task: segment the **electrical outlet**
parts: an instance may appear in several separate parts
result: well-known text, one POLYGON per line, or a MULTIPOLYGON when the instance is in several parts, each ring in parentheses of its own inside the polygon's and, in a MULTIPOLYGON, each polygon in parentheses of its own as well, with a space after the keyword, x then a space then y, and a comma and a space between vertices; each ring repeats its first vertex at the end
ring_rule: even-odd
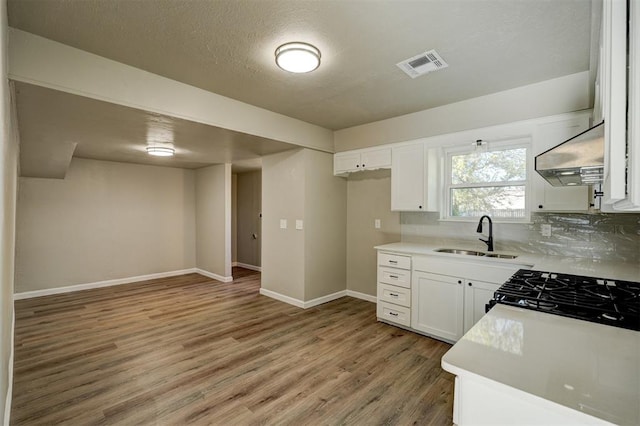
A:
POLYGON ((381 223, 380 219, 375 219, 374 221, 374 225, 375 229, 380 229, 381 227, 381 223))
POLYGON ((287 227, 287 220, 285 219, 280 219, 280 229, 286 229, 287 227))
POLYGON ((542 224, 541 227, 541 235, 545 237, 550 237, 551 235, 551 225, 549 224, 542 224))

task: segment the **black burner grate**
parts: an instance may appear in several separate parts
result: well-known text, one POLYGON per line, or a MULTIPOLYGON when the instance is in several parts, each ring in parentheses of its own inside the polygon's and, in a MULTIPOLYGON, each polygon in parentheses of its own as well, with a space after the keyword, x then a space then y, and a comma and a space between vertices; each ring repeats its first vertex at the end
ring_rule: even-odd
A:
POLYGON ((600 323, 640 331, 640 283, 635 282, 596 278, 565 274, 561 274, 521 269, 516 273, 494 293, 495 302, 600 323))

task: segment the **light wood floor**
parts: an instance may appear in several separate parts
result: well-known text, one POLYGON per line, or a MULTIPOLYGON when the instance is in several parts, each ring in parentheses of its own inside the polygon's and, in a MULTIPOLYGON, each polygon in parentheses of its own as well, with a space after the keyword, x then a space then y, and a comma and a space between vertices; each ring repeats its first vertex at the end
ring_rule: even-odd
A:
POLYGON ((375 304, 348 297, 305 310, 259 295, 260 273, 234 268, 234 283, 225 284, 194 274, 80 292, 16 301, 15 360, 11 424, 124 424, 180 425, 185 424, 278 424, 307 425, 360 424, 364 425, 451 424, 453 377, 440 368, 440 359, 450 345, 376 322, 375 304))

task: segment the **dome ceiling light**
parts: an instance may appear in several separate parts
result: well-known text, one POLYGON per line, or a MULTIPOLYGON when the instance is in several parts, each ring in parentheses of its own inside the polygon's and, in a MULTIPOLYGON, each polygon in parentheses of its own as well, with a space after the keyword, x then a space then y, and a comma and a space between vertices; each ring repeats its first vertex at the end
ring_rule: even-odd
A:
POLYGON ((319 68, 321 55, 319 49, 309 44, 301 42, 290 42, 280 46, 275 50, 276 64, 283 70, 294 73, 307 73, 319 68))
POLYGON ((175 152, 175 149, 171 147, 163 146, 148 146, 147 145, 146 150, 149 155, 165 157, 173 156, 175 152))

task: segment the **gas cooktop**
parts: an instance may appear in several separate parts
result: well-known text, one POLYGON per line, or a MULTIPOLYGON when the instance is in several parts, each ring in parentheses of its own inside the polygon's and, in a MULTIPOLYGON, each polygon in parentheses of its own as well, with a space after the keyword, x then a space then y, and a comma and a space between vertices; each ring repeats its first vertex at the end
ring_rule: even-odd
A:
POLYGON ((633 282, 521 269, 516 273, 494 293, 494 300, 490 302, 490 306, 500 303, 613 326, 640 331, 640 282, 633 282))

